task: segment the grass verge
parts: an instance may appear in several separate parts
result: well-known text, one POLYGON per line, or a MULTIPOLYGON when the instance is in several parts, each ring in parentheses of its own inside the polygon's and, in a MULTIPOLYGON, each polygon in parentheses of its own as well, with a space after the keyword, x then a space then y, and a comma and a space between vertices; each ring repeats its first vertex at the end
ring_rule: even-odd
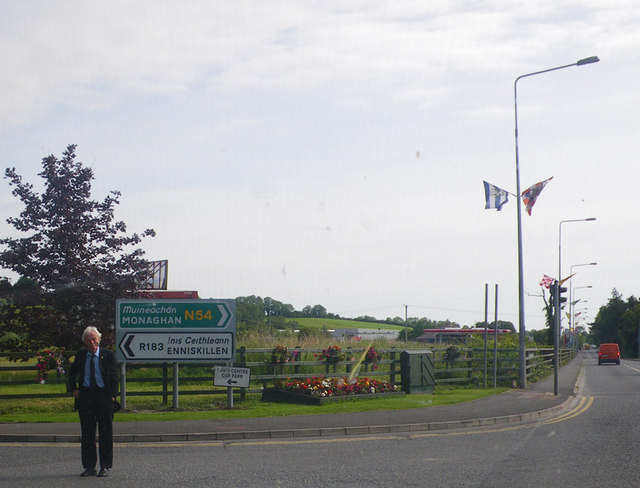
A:
MULTIPOLYGON (((472 401, 505 391, 509 388, 481 389, 444 388, 439 388, 432 394, 416 394, 365 400, 358 400, 330 403, 321 406, 262 402, 259 394, 249 394, 245 401, 240 402, 239 398, 234 398, 234 407, 230 409, 226 408, 226 398, 216 398, 212 400, 212 396, 198 395, 181 397, 178 411, 166 406, 154 404, 135 398, 127 401, 129 410, 120 412, 115 415, 115 422, 140 421, 157 421, 243 418, 342 413, 420 408, 448 405, 472 401)), ((72 398, 55 398, 44 401, 6 400, 1 404, 0 423, 39 423, 78 422, 77 413, 72 412, 72 398)))

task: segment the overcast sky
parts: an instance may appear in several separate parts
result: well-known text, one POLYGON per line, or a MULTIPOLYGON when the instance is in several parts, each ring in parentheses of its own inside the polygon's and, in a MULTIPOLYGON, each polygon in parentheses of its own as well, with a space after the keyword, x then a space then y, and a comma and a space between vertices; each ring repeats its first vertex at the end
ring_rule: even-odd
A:
MULTIPOLYGON (((483 179, 515 194, 514 80, 520 75, 572 63, 597 54, 602 62, 529 77, 518 82, 518 115, 521 189, 551 177, 529 216, 522 211, 526 329, 544 328, 540 282, 544 274, 557 277, 560 221, 596 217, 597 221, 562 224, 562 276, 567 276, 572 265, 597 262, 597 266, 573 267, 578 309, 590 322, 615 288, 625 297, 640 294, 637 277, 640 267, 637 185, 640 180, 640 3, 629 1, 311 1, 2 1, 0 7, 0 163, 40 186, 41 159, 50 154, 60 156, 68 144, 77 144, 78 159, 94 169, 93 199, 102 200, 111 189, 123 193, 117 215, 133 233, 154 227, 158 236, 143 243, 149 260, 169 259, 169 289, 198 291, 202 298, 232 298, 249 295, 268 296, 296 307, 319 304, 342 316, 405 317, 425 317, 471 325, 484 319, 485 283, 489 284, 489 318, 494 318, 494 286, 499 285, 498 317, 518 325, 517 217, 515 196, 499 211, 485 209, 483 179)), ((5 219, 23 209, 5 179, 0 194, 0 235, 16 235, 5 219)))

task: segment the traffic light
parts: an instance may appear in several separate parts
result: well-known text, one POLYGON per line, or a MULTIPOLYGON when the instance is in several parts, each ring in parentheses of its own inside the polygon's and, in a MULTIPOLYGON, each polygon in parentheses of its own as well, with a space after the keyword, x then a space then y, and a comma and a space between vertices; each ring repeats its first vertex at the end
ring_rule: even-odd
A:
POLYGON ((567 288, 560 286, 559 281, 554 281, 550 288, 550 294, 552 298, 552 303, 555 308, 556 304, 556 294, 558 295, 558 299, 557 303, 560 308, 562 308, 562 304, 568 301, 566 297, 562 296, 567 290, 567 288))
POLYGON ((563 296, 563 292, 564 294, 567 290, 567 288, 566 287, 558 286, 557 291, 558 289, 558 294, 559 298, 558 301, 561 307, 563 306, 561 305, 567 301, 567 298, 563 296))

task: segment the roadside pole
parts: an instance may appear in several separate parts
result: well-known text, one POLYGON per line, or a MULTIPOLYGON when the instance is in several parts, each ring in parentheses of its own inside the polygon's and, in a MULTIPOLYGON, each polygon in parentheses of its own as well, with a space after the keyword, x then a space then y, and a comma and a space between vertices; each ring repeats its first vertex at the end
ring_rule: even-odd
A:
POLYGON ((485 296, 484 331, 484 345, 483 368, 483 388, 487 389, 487 364, 488 360, 487 349, 488 322, 488 283, 485 283, 485 296))
POLYGON ((173 409, 176 410, 179 408, 179 363, 175 362, 173 365, 173 404, 173 409))
MULTIPOLYGON (((201 362, 233 364, 235 358, 236 304, 235 299, 118 299, 116 303, 116 359, 121 365, 121 406, 126 409, 126 364, 173 363, 173 409, 179 409, 179 363, 201 362)), ((233 406, 232 388, 228 392, 229 405, 233 406)))

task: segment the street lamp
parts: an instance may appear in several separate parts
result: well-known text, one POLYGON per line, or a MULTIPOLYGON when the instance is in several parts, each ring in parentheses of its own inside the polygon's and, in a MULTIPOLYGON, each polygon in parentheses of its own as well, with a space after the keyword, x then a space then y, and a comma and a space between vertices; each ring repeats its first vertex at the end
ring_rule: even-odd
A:
POLYGON ((559 224, 559 234, 558 257, 558 275, 556 292, 555 297, 555 320, 554 343, 554 395, 558 395, 558 376, 559 366, 558 353, 561 325, 560 300, 560 287, 562 283, 561 258, 561 231, 563 223, 596 221, 596 217, 589 217, 591 218, 563 220, 559 224))
MULTIPOLYGON (((569 286, 569 293, 570 315, 570 322, 569 326, 570 330, 572 329, 574 320, 573 313, 573 291, 574 289, 572 284, 573 282, 571 279, 569 286)), ((593 266, 597 265, 597 262, 590 262, 592 263, 587 263, 575 264, 570 266, 570 271, 569 276, 573 276, 573 268, 583 266, 593 266)))
POLYGON ((558 281, 560 282, 562 281, 561 260, 561 231, 563 223, 578 222, 594 221, 597 219, 594 217, 588 217, 590 218, 577 219, 573 219, 560 221, 559 226, 559 236, 558 259, 558 281))
POLYGON ((525 336, 526 330, 525 325, 524 302, 523 250, 522 249, 522 229, 521 206, 521 198, 519 168, 518 133, 517 100, 517 84, 520 79, 566 68, 599 62, 597 55, 579 60, 575 63, 521 75, 515 79, 514 84, 515 143, 516 175, 517 207, 518 260, 518 279, 519 301, 519 372, 520 388, 526 388, 526 368, 525 345, 525 336))
MULTIPOLYGON (((584 312, 584 314, 581 318, 581 320, 584 319, 586 320, 588 317, 588 307, 583 307, 585 308, 582 308, 574 310, 574 314, 577 312, 579 314, 583 312, 584 312)), ((574 325, 574 329, 577 329, 578 320, 574 325)), ((587 303, 586 299, 584 302, 585 303, 587 303)))
MULTIPOLYGON (((575 321, 575 305, 580 301, 583 303, 587 303, 587 300, 571 300, 570 303, 570 327, 573 327, 574 333, 576 328, 575 321)), ((592 288, 592 285, 588 285, 586 286, 582 286, 573 288, 573 291, 580 289, 592 288)), ((574 347, 577 351, 577 344, 574 344, 574 347)), ((593 265, 598 264, 596 263, 592 263, 593 265)), ((571 292, 571 287, 570 290, 571 292)))

